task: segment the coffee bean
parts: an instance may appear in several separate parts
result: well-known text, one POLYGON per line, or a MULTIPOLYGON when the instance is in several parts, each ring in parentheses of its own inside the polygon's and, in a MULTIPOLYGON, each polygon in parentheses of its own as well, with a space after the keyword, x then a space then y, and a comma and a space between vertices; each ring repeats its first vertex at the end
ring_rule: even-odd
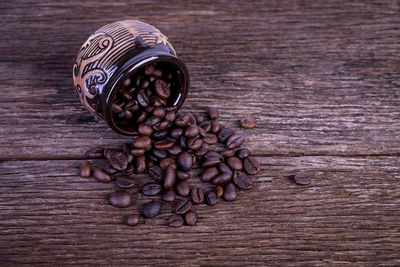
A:
POLYGON ((162 189, 160 185, 157 183, 153 182, 149 182, 142 186, 141 191, 144 195, 149 196, 151 196, 156 195, 160 193, 162 189))
POLYGON ((138 132, 142 135, 148 136, 152 135, 152 134, 154 131, 152 127, 147 125, 141 124, 139 124, 138 127, 138 132))
POLYGON ((232 169, 227 165, 224 163, 219 163, 218 166, 218 168, 221 173, 226 172, 231 174, 232 176, 233 172, 232 169))
POLYGON ((163 140, 167 137, 168 133, 168 131, 164 130, 162 131, 158 131, 153 133, 152 136, 153 140, 157 141, 162 140, 163 140))
POLYGON ((152 74, 156 77, 159 78, 163 77, 162 76, 162 70, 157 68, 155 68, 152 74))
POLYGON ((166 202, 171 202, 175 200, 176 199, 176 195, 174 191, 175 190, 169 189, 165 191, 162 197, 162 199, 166 202))
POLYGON ((199 158, 203 157, 203 156, 209 152, 209 146, 207 144, 203 143, 201 148, 195 151, 195 156, 199 158))
POLYGON ((165 119, 171 122, 175 120, 176 116, 176 113, 173 111, 168 111, 170 112, 166 112, 165 119))
POLYGON ((198 124, 197 123, 195 118, 193 114, 192 113, 188 113, 187 116, 189 116, 189 124, 194 125, 198 124))
POLYGON ((210 181, 219 174, 219 170, 215 167, 211 167, 204 169, 201 175, 201 179, 205 182, 209 182, 210 181))
POLYGON ((151 95, 149 98, 150 104, 151 105, 154 107, 165 107, 166 105, 166 100, 164 99, 162 99, 155 95, 151 95))
POLYGON ((133 117, 133 113, 131 111, 127 110, 125 110, 124 116, 125 114, 125 119, 129 120, 133 117))
POLYGON ((139 174, 143 173, 145 171, 146 167, 146 157, 144 156, 138 156, 140 157, 136 157, 135 160, 136 173, 139 174))
POLYGON ((208 144, 213 144, 217 143, 218 140, 216 135, 215 134, 207 133, 205 137, 203 138, 203 142, 207 143, 208 144))
POLYGON ((199 136, 203 138, 204 137, 206 137, 207 133, 203 128, 199 127, 198 126, 199 132, 199 136))
POLYGON ((185 171, 189 171, 192 167, 193 163, 192 155, 187 152, 183 151, 177 157, 177 161, 178 167, 185 171))
POLYGON ((203 114, 196 112, 197 113, 193 113, 194 118, 195 117, 197 124, 199 124, 203 122, 204 122, 205 118, 203 114))
POLYGON ((162 205, 161 201, 157 200, 154 200, 144 204, 142 207, 142 213, 144 217, 148 218, 152 218, 158 215, 161 211, 162 205))
POLYGON ((224 190, 222 186, 221 185, 217 185, 216 188, 216 192, 217 198, 221 198, 223 196, 224 190))
POLYGON ((240 120, 240 124, 242 128, 255 128, 256 126, 256 120, 252 117, 247 117, 245 118, 244 118, 240 120))
POLYGON ((169 134, 171 138, 176 139, 180 137, 180 135, 181 137, 183 133, 183 129, 181 128, 175 128, 177 127, 173 128, 170 130, 170 134, 169 134))
MULTIPOLYGON (((133 174, 134 174, 134 167, 132 163, 129 163, 127 167, 123 172, 125 175, 129 176, 133 174)), ((131 156, 133 157, 132 154, 131 156)))
POLYGON ((163 121, 162 121, 153 125, 153 129, 157 131, 159 131, 164 130, 168 128, 170 124, 170 122, 166 120, 165 120, 163 121))
POLYGON ((119 190, 110 194, 108 198, 111 205, 115 206, 113 207, 124 208, 130 206, 132 202, 131 194, 128 192, 123 190, 119 190))
POLYGON ((131 83, 131 79, 129 78, 127 78, 123 81, 122 86, 126 88, 129 87, 131 83))
POLYGON ((186 180, 190 178, 190 175, 187 173, 183 171, 178 170, 177 173, 177 178, 181 180, 186 180))
POLYGON ((166 114, 166 112, 165 108, 164 108, 160 106, 161 107, 158 107, 154 108, 153 112, 152 112, 154 116, 161 117, 159 118, 164 118, 166 114))
POLYGON ((167 139, 163 140, 154 142, 154 147, 159 150, 163 150, 161 151, 167 150, 173 147, 174 145, 174 141, 173 141, 169 139, 167 139))
POLYGON ((206 159, 202 164, 202 167, 209 167, 218 165, 221 161, 220 158, 210 158, 206 159))
POLYGON ((135 214, 130 214, 132 215, 128 215, 124 217, 124 223, 128 226, 136 226, 139 222, 140 218, 139 215, 135 214))
POLYGON ((184 127, 189 123, 190 119, 190 117, 188 116, 180 116, 176 118, 174 122, 176 126, 180 127, 184 127))
POLYGON ((109 162, 113 168, 119 171, 122 171, 126 169, 128 164, 128 160, 125 154, 119 151, 112 151, 108 153, 107 152, 107 157, 109 160, 109 162))
POLYGON ((148 168, 148 173, 152 179, 159 182, 163 180, 164 172, 159 166, 153 166, 148 168))
POLYGON ((187 197, 188 196, 190 192, 190 188, 189 184, 185 181, 181 181, 175 186, 177 194, 183 197, 187 197))
POLYGON ((220 153, 223 157, 227 158, 225 157, 231 157, 235 155, 235 151, 233 150, 226 150, 220 153))
POLYGON ((233 182, 240 188, 246 190, 251 188, 253 183, 252 180, 252 179, 242 172, 239 171, 235 171, 233 175, 233 182))
POLYGON ((233 149, 239 147, 245 140, 245 136, 240 134, 234 134, 228 138, 226 142, 226 147, 227 145, 228 149, 233 149))
POLYGON ((152 151, 153 155, 159 159, 162 159, 167 157, 168 153, 166 151, 156 150, 158 149, 153 149, 152 151))
POLYGON ((185 136, 188 137, 194 137, 198 135, 199 133, 199 129, 197 125, 191 125, 187 128, 186 128, 185 132, 185 136))
POLYGON ((236 156, 241 159, 244 159, 248 157, 249 155, 250 157, 250 153, 249 149, 245 148, 241 148, 241 149, 236 150, 236 156))
POLYGON ((119 188, 128 189, 133 187, 134 186, 134 182, 133 179, 126 177, 118 177, 115 182, 115 183, 119 188))
POLYGON ((190 201, 187 199, 181 199, 177 201, 175 208, 175 213, 180 215, 184 214, 191 209, 192 205, 190 201))
POLYGON ((236 199, 237 195, 235 186, 231 183, 229 183, 225 185, 224 192, 223 196, 226 201, 234 201, 236 199))
POLYGON ((217 136, 219 142, 223 143, 227 142, 225 141, 234 134, 234 131, 229 128, 225 128, 221 129, 217 136))
POLYGON ((219 112, 217 108, 211 107, 209 107, 207 112, 209 117, 211 120, 215 120, 218 119, 219 115, 219 112))
POLYGON ((145 75, 146 75, 150 76, 153 72, 155 68, 154 65, 150 64, 152 65, 147 65, 145 69, 145 73, 144 71, 145 75))
POLYGON ((87 157, 94 158, 102 158, 103 156, 104 148, 102 147, 96 147, 89 149, 86 154, 89 156, 87 157))
POLYGON ((136 156, 141 156, 145 154, 146 150, 144 149, 140 149, 134 148, 130 150, 130 152, 132 155, 138 157, 136 156))
POLYGON ((112 114, 113 113, 118 113, 122 112, 123 109, 121 108, 122 107, 116 104, 112 104, 111 107, 112 114))
MULTIPOLYGON (((152 116, 148 118, 144 123, 146 125, 150 126, 154 126, 161 121, 161 118, 154 116, 152 116)), ((154 130, 154 127, 153 128, 154 130)))
POLYGON ((227 172, 226 172, 219 174, 219 175, 214 178, 213 177, 212 183, 216 185, 223 185, 227 183, 231 180, 232 174, 227 172))
POLYGON ((108 183, 112 181, 111 177, 106 173, 99 169, 94 169, 93 172, 93 176, 97 181, 101 182, 108 183))
POLYGON ((210 191, 205 194, 205 203, 206 201, 207 205, 212 206, 216 204, 217 198, 216 193, 212 191, 210 191))
POLYGON ((140 106, 145 107, 147 107, 149 104, 149 99, 144 91, 145 90, 141 90, 138 92, 137 99, 137 100, 140 106))
POLYGON ((146 161, 146 167, 149 168, 155 166, 155 161, 152 160, 147 158, 146 161))
POLYGON ((133 146, 136 148, 144 148, 148 147, 151 143, 151 140, 149 136, 141 135, 142 136, 138 136, 133 142, 133 146))
POLYGON ((243 164, 241 160, 239 158, 235 157, 229 157, 226 161, 227 165, 233 170, 240 171, 238 170, 242 170, 243 164))
POLYGON ((174 186, 176 179, 176 171, 173 167, 169 166, 165 169, 164 182, 164 189, 170 189, 174 186))
POLYGON ((163 99, 167 99, 170 95, 170 90, 168 85, 165 81, 161 80, 156 80, 154 84, 155 91, 158 96, 163 99))
POLYGON ((307 173, 301 172, 294 174, 294 180, 296 183, 297 184, 302 185, 306 185, 310 184, 311 180, 310 176, 307 173))
POLYGON ((220 154, 214 151, 211 151, 204 155, 205 159, 215 158, 218 158, 221 162, 224 161, 224 157, 220 154))
POLYGON ((197 214, 194 212, 190 212, 192 211, 188 212, 187 212, 184 217, 185 217, 185 222, 187 225, 194 226, 197 224, 198 218, 197 214))
POLYGON ((176 163, 176 161, 174 159, 170 158, 166 157, 168 158, 165 158, 160 161, 159 165, 162 169, 166 169, 166 167, 170 166, 175 169, 177 168, 176 163))
POLYGON ((186 144, 186 138, 185 136, 181 136, 178 140, 179 145, 182 149, 186 149, 188 148, 186 144))
POLYGON ((195 150, 197 150, 201 148, 203 143, 203 141, 201 139, 197 138, 189 138, 187 141, 187 145, 190 149, 194 151, 195 150))
POLYGON ((138 123, 140 123, 146 120, 147 116, 147 113, 144 111, 142 111, 138 117, 137 117, 135 122, 138 123))
POLYGON ((204 200, 204 193, 202 189, 200 188, 193 188, 190 192, 192 202, 196 204, 199 204, 203 202, 204 200))
POLYGON ((243 167, 247 174, 254 175, 259 173, 261 169, 261 166, 258 160, 253 157, 249 157, 244 160, 244 162, 243 167))
POLYGON ((81 177, 86 178, 90 177, 91 173, 91 171, 92 165, 90 161, 86 160, 87 161, 82 162, 80 166, 80 173, 81 177))
POLYGON ((170 217, 169 215, 168 221, 168 225, 172 227, 179 227, 183 225, 184 221, 182 217, 178 215, 171 215, 170 217))
POLYGON ((205 121, 201 123, 200 122, 199 127, 200 127, 207 133, 209 133, 211 131, 212 127, 212 126, 211 122, 207 121, 205 121))
POLYGON ((127 101, 129 101, 133 99, 133 98, 132 94, 127 91, 123 91, 122 93, 122 97, 127 101))
POLYGON ((112 175, 118 172, 118 171, 113 168, 108 162, 105 167, 103 169, 104 172, 110 175, 112 175))
MULTIPOLYGON (((150 83, 148 80, 143 80, 140 86, 141 88, 145 89, 149 87, 150 83)), ((147 95, 149 95, 148 93, 147 95)))
POLYGON ((211 123, 212 129, 211 127, 211 131, 213 134, 217 134, 221 129, 221 127, 220 123, 216 122, 218 121, 214 121, 211 123))
POLYGON ((175 145, 172 148, 168 149, 168 153, 173 156, 177 156, 178 154, 182 152, 182 150, 179 146, 175 145))

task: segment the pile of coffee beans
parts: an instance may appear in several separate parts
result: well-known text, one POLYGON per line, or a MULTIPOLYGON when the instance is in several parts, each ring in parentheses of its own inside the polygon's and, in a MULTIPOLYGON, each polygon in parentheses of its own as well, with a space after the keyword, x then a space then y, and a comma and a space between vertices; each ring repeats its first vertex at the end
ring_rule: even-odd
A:
MULTIPOLYGON (((246 139, 243 135, 223 126, 218 122, 219 112, 216 108, 209 108, 207 113, 178 113, 172 108, 170 98, 177 98, 172 92, 176 82, 176 77, 170 73, 165 73, 155 65, 149 65, 135 77, 127 78, 118 94, 112 107, 114 118, 120 125, 128 127, 136 127, 137 134, 132 141, 120 148, 96 148, 88 152, 90 157, 102 157, 107 159, 107 165, 101 169, 92 167, 92 163, 88 161, 81 162, 80 175, 85 178, 92 176, 100 182, 108 183, 113 181, 119 189, 108 196, 109 203, 118 208, 125 208, 132 205, 132 194, 127 190, 135 186, 135 174, 147 173, 150 179, 140 189, 141 194, 145 196, 159 196, 158 200, 152 200, 142 205, 141 216, 145 218, 151 218, 156 216, 161 212, 163 203, 174 203, 174 214, 167 219, 168 226, 177 227, 184 225, 196 225, 198 217, 192 206, 204 203, 211 206, 215 205, 218 198, 222 198, 226 201, 234 201, 237 197, 237 189, 246 190, 251 189, 253 182, 250 176, 259 173, 261 166, 257 159, 253 157, 248 149, 240 147, 246 139), (196 166, 202 168, 198 180, 208 184, 208 190, 193 186, 188 182, 193 179, 191 170, 196 166)), ((132 214, 124 217, 124 223, 130 227, 139 224, 139 214, 132 214)))

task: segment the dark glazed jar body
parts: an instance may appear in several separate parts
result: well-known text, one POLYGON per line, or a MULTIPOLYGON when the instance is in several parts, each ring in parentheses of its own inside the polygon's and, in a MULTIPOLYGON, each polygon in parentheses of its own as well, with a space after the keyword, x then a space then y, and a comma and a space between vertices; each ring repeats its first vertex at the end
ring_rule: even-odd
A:
POLYGON ((73 74, 74 86, 80 98, 81 103, 86 107, 91 114, 106 121, 111 128, 118 133, 128 135, 136 134, 134 130, 123 129, 114 122, 111 111, 111 101, 120 87, 123 80, 149 64, 163 64, 175 69, 178 74, 178 85, 170 89, 175 91, 176 98, 169 102, 169 106, 179 109, 186 97, 189 85, 189 77, 187 69, 184 63, 178 58, 174 49, 166 37, 156 28, 148 24, 135 20, 125 20, 106 25, 102 27, 89 37, 77 54, 73 68, 73 74))

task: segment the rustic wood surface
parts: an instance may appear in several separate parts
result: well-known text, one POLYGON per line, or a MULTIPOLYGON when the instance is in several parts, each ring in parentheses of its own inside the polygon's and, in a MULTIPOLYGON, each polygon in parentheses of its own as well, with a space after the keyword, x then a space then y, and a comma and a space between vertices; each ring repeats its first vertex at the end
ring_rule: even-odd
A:
MULTIPOLYGON (((0 49, 0 176, 0 266, 136 265, 205 266, 307 266, 348 265, 357 266, 400 265, 400 5, 397 1, 197 1, 0 1, 1 36, 0 49), (80 104, 72 85, 72 64, 75 53, 88 36, 101 25, 124 19, 138 19, 153 24, 168 36, 180 56, 187 64, 191 78, 190 92, 183 107, 185 111, 204 110, 209 106, 219 107, 222 114, 220 122, 245 133, 248 138, 246 144, 262 163, 262 172, 256 176, 253 190, 239 193, 237 202, 229 203, 221 201, 214 207, 197 206, 200 219, 198 226, 172 229, 164 225, 172 207, 165 204, 161 215, 134 228, 121 225, 122 216, 136 210, 145 199, 135 194, 135 206, 122 211, 109 206, 105 198, 114 186, 79 177, 77 166, 87 150, 98 145, 115 147, 131 139, 113 133, 104 123, 96 121, 80 104), (303 187, 295 185, 288 176, 299 170, 312 174, 312 184, 303 187), (251 114, 258 120, 258 127, 250 130, 238 129, 238 119, 251 114)), ((140 176, 138 184, 146 177, 140 176)))

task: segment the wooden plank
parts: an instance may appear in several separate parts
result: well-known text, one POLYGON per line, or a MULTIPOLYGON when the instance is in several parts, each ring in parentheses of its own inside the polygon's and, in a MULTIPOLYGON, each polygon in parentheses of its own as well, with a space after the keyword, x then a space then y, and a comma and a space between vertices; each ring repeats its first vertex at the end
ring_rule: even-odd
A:
MULTIPOLYGON (((121 224, 122 215, 138 211, 139 204, 148 201, 149 197, 139 197, 133 189, 135 203, 133 207, 121 210, 108 205, 105 196, 116 188, 111 184, 102 184, 93 180, 77 177, 79 161, 69 160, 31 161, 7 161, 0 163, 2 178, 0 210, 2 215, 0 222, 0 259, 3 266, 18 266, 24 264, 39 266, 70 265, 185 265, 189 266, 208 265, 244 266, 265 265, 321 266, 332 265, 399 265, 400 230, 400 187, 398 181, 400 177, 400 157, 359 157, 306 156, 302 157, 261 157, 263 171, 255 177, 255 185, 250 191, 239 191, 237 202, 229 203, 220 200, 215 207, 200 205, 193 207, 200 217, 198 226, 173 229, 165 225, 167 217, 171 213, 172 205, 164 205, 162 213, 132 229, 121 224), (312 184, 304 187, 295 185, 287 176, 298 170, 303 170, 312 174, 312 184)), ((147 178, 142 176, 137 178, 140 185, 147 178)), ((190 184, 197 184, 196 180, 190 180, 190 184)))

